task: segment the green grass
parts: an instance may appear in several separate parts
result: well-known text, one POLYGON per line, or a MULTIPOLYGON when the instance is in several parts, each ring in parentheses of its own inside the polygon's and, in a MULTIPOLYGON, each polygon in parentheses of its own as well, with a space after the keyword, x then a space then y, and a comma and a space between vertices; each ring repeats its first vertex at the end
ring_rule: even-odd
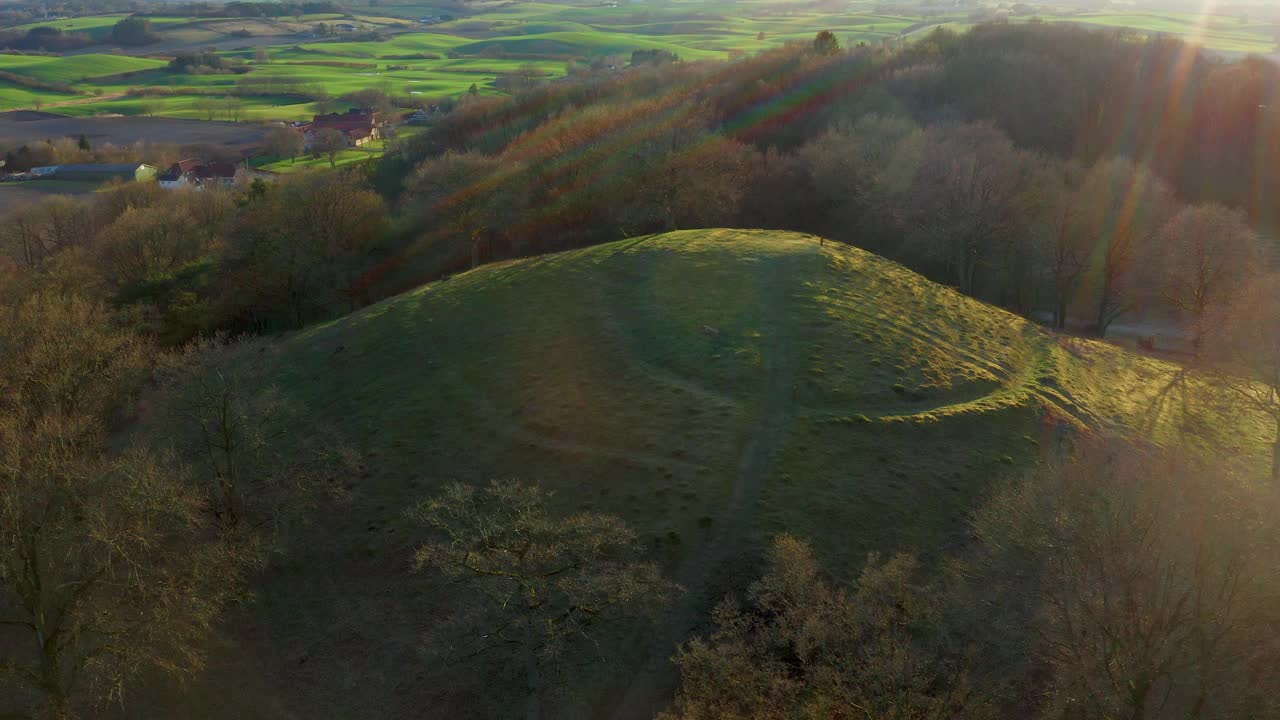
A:
POLYGON ((1237 15, 1220 15, 1166 12, 1154 13, 1131 12, 1071 15, 1068 21, 1107 27, 1126 27, 1149 33, 1160 33, 1182 38, 1212 49, 1235 52, 1271 53, 1276 50, 1275 36, 1278 26, 1261 16, 1256 19, 1242 19, 1237 15))
MULTIPOLYGON (((680 232, 480 268, 296 334, 280 344, 274 378, 288 399, 337 428, 377 459, 377 473, 364 484, 368 502, 384 508, 400 508, 444 478, 526 477, 559 491, 566 505, 617 512, 637 526, 661 558, 674 561, 708 538, 723 517, 749 439, 773 416, 781 418, 763 488, 753 504, 755 538, 785 529, 807 535, 832 559, 853 567, 866 551, 911 548, 929 557, 952 545, 993 480, 1037 462, 1043 413, 1051 410, 1075 423, 1168 440, 1182 425, 1162 399, 1178 368, 1097 342, 1059 339, 1009 313, 978 303, 869 253, 793 233, 718 230, 680 232), (401 478, 426 471, 428 476, 410 488, 401 478)), ((1214 418, 1196 431, 1205 447, 1241 446, 1241 456, 1262 464, 1268 428, 1255 417, 1214 418)))
POLYGON ((62 57, 0 55, 0 70, 31 76, 44 81, 64 83, 77 83, 88 79, 159 68, 165 65, 164 61, 130 56, 106 54, 85 54, 62 57))

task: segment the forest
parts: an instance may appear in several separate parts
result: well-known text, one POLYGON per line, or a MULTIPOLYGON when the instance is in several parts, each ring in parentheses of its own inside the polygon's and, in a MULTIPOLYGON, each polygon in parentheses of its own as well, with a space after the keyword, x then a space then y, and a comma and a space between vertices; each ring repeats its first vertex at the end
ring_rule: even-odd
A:
MULTIPOLYGON (((1280 718, 1280 557, 1274 508, 1280 484, 1280 283, 1275 268, 1280 212, 1280 66, 1258 57, 1226 62, 1184 42, 1054 24, 981 24, 962 34, 939 28, 912 45, 842 47, 832 34, 724 62, 688 62, 664 53, 637 53, 625 69, 582 65, 559 81, 532 80, 502 96, 463 95, 378 160, 223 189, 177 192, 142 183, 117 184, 84 198, 48 197, 0 222, 0 718, 138 717, 163 710, 204 667, 214 636, 248 616, 271 575, 297 571, 321 508, 335 508, 384 462, 268 380, 277 354, 276 338, 318 338, 344 320, 369 323, 417 287, 462 293, 474 270, 515 271, 514 261, 683 230, 733 227, 797 232, 876 254, 971 299, 1042 325, 1074 353, 1073 337, 1106 338, 1122 326, 1167 323, 1180 339, 1157 349, 1140 329, 1137 343, 1171 361, 1187 439, 1129 423, 1130 435, 1109 432, 1113 418, 1048 410, 998 430, 1026 446, 972 472, 985 478, 945 552, 905 545, 836 565, 824 545, 791 531, 773 533, 726 587, 707 585, 695 631, 665 647, 675 678, 622 694, 601 668, 615 654, 636 668, 646 624, 688 595, 669 571, 679 559, 649 557, 629 521, 594 507, 568 512, 531 477, 439 483, 404 512, 395 557, 368 560, 446 590, 394 592, 441 616, 415 650, 433 717, 890 718, 1280 718), (1210 433, 1247 414, 1266 431, 1210 433), (1246 444, 1265 448, 1265 463, 1247 461, 1246 444)), ((1037 373, 1050 408, 1085 408, 1082 393, 1037 373)), ((70 141, 27 149, 48 158, 110 157, 70 141)), ((565 306, 588 305, 586 287, 566 274, 556 293, 565 306)), ((527 358, 531 383, 571 362, 551 354, 527 358)), ((763 404, 806 400, 799 384, 772 387, 763 404)), ((896 383, 894 397, 950 389, 951 378, 920 390, 896 383)), ((715 344, 726 330, 699 322, 698 337, 715 344)), ((323 385, 303 398, 319 408, 333 389, 323 385)))

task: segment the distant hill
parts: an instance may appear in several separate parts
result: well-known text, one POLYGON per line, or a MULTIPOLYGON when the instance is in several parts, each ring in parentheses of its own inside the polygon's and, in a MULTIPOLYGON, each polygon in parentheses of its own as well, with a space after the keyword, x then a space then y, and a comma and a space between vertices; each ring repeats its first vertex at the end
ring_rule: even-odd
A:
MULTIPOLYGON (((270 580, 268 636, 254 643, 282 673, 296 673, 287 654, 329 636, 322 653, 311 653, 298 695, 300 717, 331 702, 364 717, 402 716, 431 689, 403 687, 416 638, 396 629, 415 622, 413 603, 398 605, 408 565, 403 509, 446 481, 517 477, 552 487, 565 508, 602 510, 622 515, 637 527, 656 558, 692 590, 690 604, 705 603, 746 580, 757 543, 782 528, 810 538, 837 575, 855 571, 868 550, 912 549, 934 559, 966 542, 966 516, 998 479, 1036 464, 1046 444, 1083 427, 1107 427, 1160 439, 1176 424, 1177 367, 1097 342, 1056 337, 1012 314, 980 303, 867 252, 797 233, 699 229, 632 239, 570 252, 484 266, 289 336, 279 343, 270 375, 287 400, 342 432, 366 452, 367 475, 350 479, 352 505, 338 516, 318 518, 316 541, 270 580), (327 684, 353 655, 372 663, 359 686, 327 684), (383 606, 354 614, 338 609, 375 594, 383 606)), ((1207 448, 1242 444, 1244 456, 1262 459, 1265 427, 1240 417, 1197 427, 1207 448)))

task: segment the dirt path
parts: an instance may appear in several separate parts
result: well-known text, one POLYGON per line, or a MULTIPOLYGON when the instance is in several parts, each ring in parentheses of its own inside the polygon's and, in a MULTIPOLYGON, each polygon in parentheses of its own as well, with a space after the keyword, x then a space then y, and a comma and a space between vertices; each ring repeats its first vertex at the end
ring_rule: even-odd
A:
MULTIPOLYGON (((40 104, 39 110, 45 110, 49 108, 69 106, 92 103, 103 101, 119 99, 126 96, 126 92, 116 92, 114 93, 108 93, 67 100, 51 102, 45 102, 40 104)), ((35 109, 34 106, 29 109, 35 109)))
POLYGON ((772 471, 776 452, 780 449, 793 414, 792 393, 795 365, 779 305, 783 302, 778 275, 788 272, 785 261, 780 258, 766 276, 762 296, 766 351, 767 383, 756 407, 757 420, 741 453, 731 496, 719 519, 719 533, 678 571, 676 579, 686 590, 676 601, 664 622, 655 628, 649 640, 645 665, 633 676, 609 720, 650 720, 664 708, 674 694, 679 679, 676 669, 670 661, 677 645, 707 621, 711 609, 720 598, 712 596, 718 572, 727 567, 748 548, 753 512, 772 471))

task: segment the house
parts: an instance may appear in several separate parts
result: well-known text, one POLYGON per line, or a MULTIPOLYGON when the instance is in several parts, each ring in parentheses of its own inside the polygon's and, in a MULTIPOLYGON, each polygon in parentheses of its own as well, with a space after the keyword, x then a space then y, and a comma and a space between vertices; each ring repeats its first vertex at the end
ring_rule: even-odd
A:
POLYGON ((89 164, 70 164, 32 168, 30 172, 37 177, 81 181, 106 181, 118 178, 129 181, 146 181, 156 177, 157 171, 155 167, 146 164, 136 163, 113 164, 103 163, 91 163, 89 164))
POLYGON ((157 176, 160 187, 167 189, 176 189, 189 185, 188 174, 204 162, 196 159, 185 159, 173 164, 168 170, 157 176))
POLYGON ((345 136, 349 146, 360 147, 380 138, 383 121, 377 112, 353 109, 345 113, 337 113, 314 116, 313 121, 298 128, 304 133, 304 147, 309 151, 316 135, 323 130, 330 129, 336 130, 345 136))
POLYGON ((239 175, 239 169, 232 164, 223 162, 209 162, 197 159, 186 159, 173 164, 168 170, 158 176, 160 187, 167 189, 178 189, 186 187, 197 189, 218 185, 228 186, 233 184, 239 175))

